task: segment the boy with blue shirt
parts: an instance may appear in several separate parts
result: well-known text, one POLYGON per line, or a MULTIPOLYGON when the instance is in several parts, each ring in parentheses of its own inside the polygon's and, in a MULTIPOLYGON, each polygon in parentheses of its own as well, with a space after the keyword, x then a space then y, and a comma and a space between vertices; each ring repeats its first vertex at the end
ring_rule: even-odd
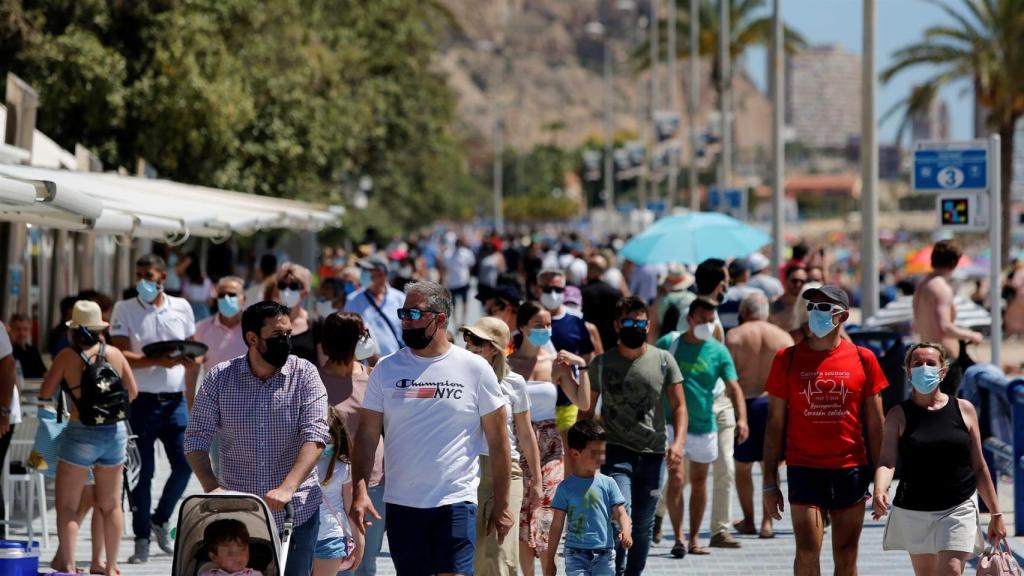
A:
MULTIPOLYGON (((557 543, 561 538, 563 526, 568 526, 564 551, 566 574, 572 576, 610 576, 615 574, 614 556, 615 542, 615 528, 612 524, 612 518, 619 526, 621 543, 626 550, 632 546, 631 521, 624 508, 625 500, 615 480, 598 472, 605 459, 606 442, 603 427, 591 420, 576 422, 568 431, 568 453, 573 462, 574 474, 566 477, 558 487, 551 505, 554 513, 548 542, 557 543)), ((557 546, 553 545, 548 547, 543 560, 544 576, 556 575, 555 557, 557 546)))

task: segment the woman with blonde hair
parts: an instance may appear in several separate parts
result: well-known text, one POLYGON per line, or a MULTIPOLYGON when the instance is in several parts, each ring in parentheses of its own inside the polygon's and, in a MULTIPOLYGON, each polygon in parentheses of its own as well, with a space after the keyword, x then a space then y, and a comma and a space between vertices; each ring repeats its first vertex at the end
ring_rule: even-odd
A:
MULTIPOLYGON (((524 492, 524 480, 520 462, 520 452, 533 470, 540 468, 540 458, 538 444, 531 425, 530 402, 524 377, 511 371, 505 353, 510 337, 509 329, 501 319, 485 316, 472 326, 463 326, 462 333, 468 350, 482 357, 490 363, 494 370, 508 405, 507 424, 511 448, 511 481, 509 503, 514 523, 518 523, 524 492)), ((478 506, 476 533, 477 542, 474 561, 474 572, 481 576, 499 575, 506 576, 517 574, 519 547, 518 539, 510 535, 500 544, 496 532, 487 533, 486 526, 493 500, 493 482, 488 455, 480 456, 481 480, 478 489, 478 506)), ((533 501, 539 501, 543 494, 539 475, 527 487, 533 501)))
POLYGON ((941 344, 927 342, 914 345, 906 356, 906 370, 913 389, 911 397, 890 410, 885 420, 882 449, 874 480, 873 518, 889 515, 883 539, 884 550, 905 550, 910 554, 915 575, 962 574, 969 558, 982 552, 983 547, 976 496, 980 496, 992 513, 987 532, 992 545, 1006 537, 997 495, 983 455, 977 414, 971 402, 945 394, 939 387, 949 367, 947 353, 941 344), (902 475, 891 506, 888 493, 898 456, 902 475))

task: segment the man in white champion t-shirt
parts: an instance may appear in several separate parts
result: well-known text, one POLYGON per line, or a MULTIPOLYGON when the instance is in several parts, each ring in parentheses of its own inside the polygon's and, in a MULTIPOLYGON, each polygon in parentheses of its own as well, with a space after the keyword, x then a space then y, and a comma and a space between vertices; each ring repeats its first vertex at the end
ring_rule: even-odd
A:
POLYGON ((471 574, 473 567, 479 471, 478 458, 486 440, 494 479, 494 507, 487 525, 503 540, 514 525, 509 507, 510 447, 506 426, 505 401, 492 368, 483 358, 450 344, 446 334, 453 303, 447 288, 432 282, 417 282, 407 285, 405 307, 398 311, 406 347, 380 360, 370 377, 361 410, 361 424, 355 435, 353 469, 353 502, 350 513, 354 526, 361 530, 380 518, 368 495, 366 482, 372 470, 374 448, 384 434, 386 528, 397 575, 426 574, 446 575, 471 574))

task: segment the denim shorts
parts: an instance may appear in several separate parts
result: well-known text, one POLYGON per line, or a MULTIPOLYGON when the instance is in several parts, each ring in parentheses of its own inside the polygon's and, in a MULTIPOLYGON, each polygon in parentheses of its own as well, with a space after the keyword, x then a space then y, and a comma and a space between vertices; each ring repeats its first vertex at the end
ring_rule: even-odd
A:
POLYGON ((94 466, 116 466, 121 465, 126 461, 127 438, 126 426, 123 422, 94 426, 87 426, 77 421, 71 421, 61 435, 58 459, 67 463, 84 468, 90 468, 94 466))
POLYGON ((347 555, 347 539, 343 537, 332 537, 317 541, 314 550, 314 559, 321 560, 332 560, 345 558, 347 555))
POLYGON ((566 547, 564 552, 566 576, 613 576, 615 572, 614 560, 615 556, 614 549, 581 549, 566 547))

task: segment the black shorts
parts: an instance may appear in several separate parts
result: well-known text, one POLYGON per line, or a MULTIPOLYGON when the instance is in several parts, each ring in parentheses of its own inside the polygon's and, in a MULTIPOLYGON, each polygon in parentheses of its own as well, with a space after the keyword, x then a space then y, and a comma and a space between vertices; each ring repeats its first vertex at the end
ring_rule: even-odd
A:
POLYGON ((787 469, 788 491, 790 504, 805 506, 827 511, 836 511, 864 504, 870 497, 868 487, 873 479, 871 467, 863 466, 839 469, 822 469, 788 465, 787 469))
POLYGON ((736 440, 734 452, 734 460, 743 463, 750 463, 763 461, 764 442, 767 420, 769 400, 768 396, 763 396, 746 400, 746 410, 749 433, 747 440, 741 444, 736 440))
POLYGON ((476 540, 476 503, 460 502, 435 508, 423 509, 386 503, 386 528, 393 562, 398 576, 427 576, 440 573, 472 574, 476 540))
POLYGON ((468 294, 470 286, 468 285, 462 287, 456 288, 449 288, 449 292, 451 293, 453 304, 456 300, 460 300, 464 303, 468 302, 468 294))

